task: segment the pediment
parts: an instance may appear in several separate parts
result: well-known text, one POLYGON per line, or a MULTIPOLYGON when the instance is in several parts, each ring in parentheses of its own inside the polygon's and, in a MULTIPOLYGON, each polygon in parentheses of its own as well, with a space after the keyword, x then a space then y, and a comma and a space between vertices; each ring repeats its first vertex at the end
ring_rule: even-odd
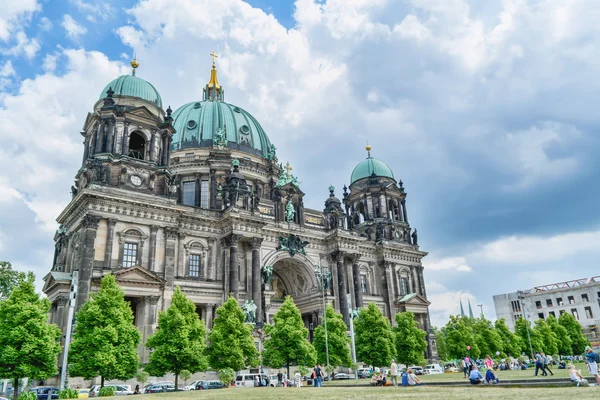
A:
POLYGON ((70 273, 68 273, 57 271, 52 271, 43 278, 44 282, 43 291, 45 293, 49 291, 53 287, 58 284, 70 285, 72 277, 70 273))
POLYGON ((162 285, 166 282, 164 280, 155 274, 139 266, 135 266, 133 267, 120 269, 114 272, 117 281, 123 283, 129 283, 151 285, 162 285))
POLYGON ((157 117, 149 110, 144 106, 140 106, 138 107, 137 107, 127 111, 127 114, 131 116, 132 115, 144 118, 154 120, 152 121, 157 121, 157 117))
POLYGON ((423 297, 420 295, 416 293, 412 293, 404 296, 396 302, 399 304, 414 306, 429 306, 431 303, 423 297))

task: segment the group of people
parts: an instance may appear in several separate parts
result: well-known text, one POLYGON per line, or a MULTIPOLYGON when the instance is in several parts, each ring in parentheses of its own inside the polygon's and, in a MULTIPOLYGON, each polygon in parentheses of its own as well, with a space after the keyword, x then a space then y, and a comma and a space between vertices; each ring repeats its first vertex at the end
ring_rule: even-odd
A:
MULTIPOLYGON (((410 367, 405 371, 400 371, 398 364, 393 360, 392 360, 389 373, 390 375, 390 383, 388 384, 393 384, 394 386, 398 386, 398 376, 402 377, 401 378, 401 386, 417 386, 421 385, 421 381, 410 367)), ((387 386, 387 381, 386 374, 382 373, 377 376, 374 374, 372 378, 371 384, 374 384, 382 386, 387 386)))
POLYGON ((549 371, 552 376, 554 375, 550 368, 550 364, 551 360, 544 352, 536 352, 535 354, 534 352, 535 368, 536 366, 535 372, 535 376, 538 376, 539 369, 540 370, 542 371, 542 376, 547 376, 549 371))

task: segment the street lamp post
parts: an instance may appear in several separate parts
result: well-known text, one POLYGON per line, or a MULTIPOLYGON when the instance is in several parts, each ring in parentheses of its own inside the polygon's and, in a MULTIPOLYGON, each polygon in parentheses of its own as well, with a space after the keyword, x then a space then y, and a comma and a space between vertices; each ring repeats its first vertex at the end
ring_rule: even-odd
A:
MULTIPOLYGON (((351 345, 351 350, 353 366, 355 367, 357 362, 356 357, 355 339, 354 332, 354 327, 353 320, 358 314, 358 308, 355 310, 352 309, 352 302, 351 295, 347 294, 349 308, 352 310, 349 321, 350 325, 351 345)), ((354 372, 355 379, 358 379, 357 370, 353 368, 354 372)))
POLYGON ((523 300, 523 292, 518 290, 517 294, 520 302, 521 308, 523 312, 525 317, 524 319, 526 327, 529 346, 530 348, 531 359, 533 360, 533 353, 530 335, 529 326, 529 314, 528 310, 525 306, 523 300))
POLYGON ((323 319, 324 325, 325 337, 326 357, 327 367, 329 367, 328 339, 327 326, 326 308, 325 293, 328 287, 329 283, 329 278, 330 280, 329 273, 326 277, 323 269, 323 265, 319 265, 320 270, 319 273, 321 280, 322 295, 323 309, 323 319))

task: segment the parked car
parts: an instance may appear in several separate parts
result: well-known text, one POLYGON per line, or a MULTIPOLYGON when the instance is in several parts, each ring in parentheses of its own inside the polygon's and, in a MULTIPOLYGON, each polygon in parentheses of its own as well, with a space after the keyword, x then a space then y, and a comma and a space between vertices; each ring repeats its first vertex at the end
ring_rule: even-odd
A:
POLYGON ((188 385, 184 387, 185 392, 186 391, 195 390, 197 384, 201 382, 201 380, 198 380, 194 381, 188 385))
POLYGON ((146 386, 143 393, 147 394, 156 393, 172 392, 176 391, 174 383, 170 382, 158 382, 146 386))
POLYGON ((350 379, 350 375, 345 373, 338 373, 334 375, 333 379, 336 380, 341 380, 350 379))
MULTIPOLYGON (((260 381, 265 380, 267 385, 270 386, 270 380, 268 375, 264 374, 238 374, 235 379, 235 387, 238 388, 242 387, 247 388, 254 387, 255 376, 259 376, 260 381)), ((275 375, 275 383, 278 381, 275 375)))
POLYGON ((217 380, 212 380, 210 381, 197 381, 197 383, 195 387, 195 390, 203 390, 216 389, 220 389, 224 387, 223 383, 217 380))
POLYGON ((444 369, 441 365, 437 364, 427 364, 423 370, 423 374, 427 375, 438 374, 442 374, 444 373, 444 369))
POLYGON ((411 366, 407 368, 410 369, 412 369, 415 375, 423 375, 423 367, 419 366, 411 366))
POLYGON ((37 397, 38 400, 58 400, 59 398, 59 391, 60 389, 56 387, 38 387, 30 389, 30 391, 35 393, 37 397))
POLYGON ((89 388, 84 388, 82 389, 78 389, 78 398, 89 398, 89 394, 91 389, 89 388))
MULTIPOLYGON (((104 387, 113 387, 114 389, 115 396, 132 395, 133 395, 133 391, 128 388, 128 385, 104 385, 104 387)), ((98 397, 98 394, 102 386, 98 385, 93 385, 95 386, 92 386, 89 392, 88 397, 98 397)))
POLYGON ((359 368, 357 371, 357 377, 361 379, 370 378, 372 374, 371 370, 368 368, 359 368))

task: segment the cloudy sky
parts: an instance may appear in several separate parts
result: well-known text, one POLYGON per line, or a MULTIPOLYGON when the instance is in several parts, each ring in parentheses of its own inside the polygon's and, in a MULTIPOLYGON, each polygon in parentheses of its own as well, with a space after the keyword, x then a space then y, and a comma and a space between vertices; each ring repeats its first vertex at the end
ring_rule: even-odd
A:
POLYGON ((226 88, 226 101, 242 106, 256 116, 278 148, 279 160, 289 160, 303 185, 309 207, 321 209, 332 183, 340 196, 354 166, 366 156, 364 149, 367 140, 373 147, 372 154, 390 165, 408 192, 407 206, 412 226, 418 228, 421 248, 430 253, 424 262, 433 323, 441 326, 450 313, 458 313, 458 298, 484 305, 485 314, 494 317, 492 295, 559 281, 598 275, 600 228, 598 222, 600 123, 596 99, 600 94, 600 29, 600 3, 596 0, 327 0, 143 0, 23 0, 4 2, 0 12, 0 259, 10 260, 17 268, 36 272, 39 281, 51 266, 55 218, 70 199, 69 190, 82 158, 80 128, 107 81, 130 70, 128 63, 135 50, 141 64, 137 75, 152 82, 172 109, 199 98, 209 75, 211 50, 218 53, 219 80, 226 88))

